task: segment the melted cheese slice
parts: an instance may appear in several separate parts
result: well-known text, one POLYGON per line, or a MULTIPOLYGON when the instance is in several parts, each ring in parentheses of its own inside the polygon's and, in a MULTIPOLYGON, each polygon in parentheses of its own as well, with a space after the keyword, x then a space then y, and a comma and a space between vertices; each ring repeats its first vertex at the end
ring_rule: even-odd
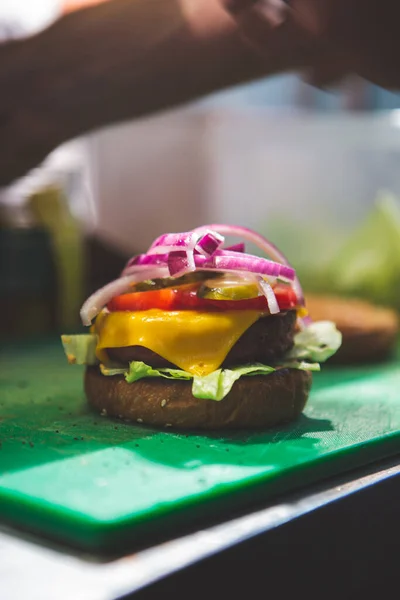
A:
POLYGON ((206 375, 219 368, 233 346, 247 329, 261 317, 262 313, 258 311, 227 311, 222 313, 190 311, 166 311, 152 308, 152 310, 132 312, 103 312, 96 318, 95 327, 98 338, 96 353, 100 361, 104 361, 106 357, 105 349, 109 348, 133 346, 143 346, 156 353, 183 370, 199 376, 206 375))

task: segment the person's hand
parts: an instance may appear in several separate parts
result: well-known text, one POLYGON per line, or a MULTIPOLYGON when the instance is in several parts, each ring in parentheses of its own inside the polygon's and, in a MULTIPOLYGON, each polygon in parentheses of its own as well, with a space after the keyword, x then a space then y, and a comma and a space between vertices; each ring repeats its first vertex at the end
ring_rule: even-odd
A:
POLYGON ((319 85, 326 85, 340 79, 345 75, 353 73, 360 75, 379 85, 389 88, 400 88, 400 2, 396 0, 291 0, 287 2, 280 0, 219 0, 235 19, 244 37, 255 47, 269 58, 274 54, 290 68, 303 67, 309 69, 311 81, 319 85))

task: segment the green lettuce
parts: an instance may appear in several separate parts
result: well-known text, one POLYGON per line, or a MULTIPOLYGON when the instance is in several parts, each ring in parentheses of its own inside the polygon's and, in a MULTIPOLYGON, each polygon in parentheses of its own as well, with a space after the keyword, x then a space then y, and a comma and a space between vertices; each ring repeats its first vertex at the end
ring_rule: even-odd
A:
POLYGON ((298 362, 294 361, 288 363, 284 362, 278 367, 272 367, 258 363, 235 367, 228 369, 219 369, 205 376, 199 376, 177 369, 162 368, 156 369, 139 361, 132 361, 129 365, 129 370, 122 368, 117 371, 114 369, 112 373, 106 370, 102 370, 103 374, 124 375, 127 382, 132 383, 141 379, 151 377, 163 377, 168 379, 181 380, 192 380, 192 393, 194 397, 204 399, 220 401, 228 394, 236 380, 243 376, 268 375, 276 370, 284 368, 293 368, 301 370, 305 370, 318 371, 320 367, 318 363, 310 363, 303 361, 298 362))
POLYGON ((93 365, 97 363, 96 352, 96 347, 98 339, 96 334, 82 334, 78 335, 62 335, 61 338, 62 344, 69 363, 81 365, 93 365))
POLYGON ((110 376, 123 375, 125 374, 127 370, 126 366, 122 365, 123 364, 108 363, 106 364, 100 363, 99 366, 101 373, 106 376, 110 376))
POLYGON ((286 359, 303 360, 309 360, 317 362, 324 362, 330 358, 338 349, 341 345, 342 341, 342 335, 337 329, 334 323, 329 321, 318 321, 312 323, 306 328, 295 335, 293 348, 286 354, 286 359))
POLYGON ((140 361, 132 361, 129 366, 129 371, 125 373, 125 378, 128 383, 133 383, 140 379, 148 377, 163 377, 169 379, 178 379, 189 380, 194 376, 189 373, 179 369, 164 368, 156 369, 140 361))
MULTIPOLYGON (((180 369, 172 368, 154 368, 141 361, 131 361, 128 367, 112 363, 99 365, 102 375, 111 376, 123 375, 128 383, 133 383, 141 379, 148 378, 160 377, 172 380, 192 380, 192 395, 197 398, 221 401, 230 391, 234 383, 241 377, 261 375, 266 376, 280 369, 287 368, 312 371, 318 371, 320 367, 319 363, 324 361, 334 354, 341 344, 341 335, 333 323, 326 321, 314 323, 295 335, 293 348, 286 355, 279 365, 274 367, 258 363, 243 365, 226 369, 218 369, 205 376, 197 376, 180 369)), ((64 348, 68 357, 74 357, 70 362, 89 365, 97 363, 94 351, 96 346, 97 338, 94 334, 73 336, 62 336, 64 348)))
MULTIPOLYGON (((277 370, 277 368, 257 363, 226 369, 219 369, 203 377, 193 376, 192 393, 194 397, 204 399, 212 399, 218 401, 222 400, 230 391, 234 383, 242 376, 269 375, 277 370)), ((319 370, 319 365, 314 365, 306 363, 292 363, 294 368, 302 370, 319 370)), ((280 368, 285 367, 283 364, 280 368)))
POLYGON ((313 221, 310 226, 300 228, 298 235, 293 235, 299 225, 283 219, 269 225, 268 234, 278 240, 280 245, 286 248, 286 253, 296 271, 306 293, 318 293, 358 298, 400 310, 400 200, 390 192, 381 191, 377 196, 373 205, 364 217, 351 229, 313 221))
POLYGON ((327 270, 331 283, 333 291, 340 294, 368 299, 375 303, 388 305, 400 309, 400 206, 397 198, 389 193, 382 192, 378 197, 372 210, 361 224, 356 228, 329 265, 327 270))

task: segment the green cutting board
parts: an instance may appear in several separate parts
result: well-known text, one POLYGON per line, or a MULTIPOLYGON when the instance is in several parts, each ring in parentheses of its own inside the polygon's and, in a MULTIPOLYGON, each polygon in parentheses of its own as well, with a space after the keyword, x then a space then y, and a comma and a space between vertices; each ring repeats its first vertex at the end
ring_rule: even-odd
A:
POLYGON ((400 451, 400 361, 367 369, 326 369, 314 377, 313 391, 304 416, 297 423, 279 430, 254 433, 183 434, 170 431, 158 431, 98 416, 86 407, 82 389, 82 368, 66 365, 59 342, 50 341, 39 344, 11 345, 0 350, 0 520, 27 528, 82 548, 100 551, 120 549, 124 544, 147 543, 151 535, 163 533, 211 513, 222 516, 248 502, 268 498, 272 495, 372 461, 400 451))

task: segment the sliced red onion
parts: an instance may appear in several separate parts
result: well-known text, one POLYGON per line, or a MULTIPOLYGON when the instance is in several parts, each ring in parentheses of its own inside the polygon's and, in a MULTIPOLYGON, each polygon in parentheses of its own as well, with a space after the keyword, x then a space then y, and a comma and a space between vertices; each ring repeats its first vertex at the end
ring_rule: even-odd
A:
POLYGON ((188 273, 196 270, 195 258, 192 251, 188 251, 178 250, 169 253, 167 263, 170 277, 180 277, 188 273))
POLYGON ((243 243, 239 243, 235 244, 225 248, 225 250, 230 251, 238 252, 243 253, 245 252, 245 244, 243 243))
POLYGON ((168 259, 168 254, 155 254, 151 255, 147 254, 141 254, 133 257, 129 260, 121 274, 124 275, 130 272, 135 272, 141 269, 140 268, 157 265, 165 265, 168 259))
POLYGON ((124 271, 133 266, 142 265, 166 264, 169 262, 171 255, 176 255, 177 252, 186 253, 192 253, 208 257, 214 254, 217 249, 223 244, 224 240, 222 236, 207 233, 206 235, 202 236, 194 249, 178 249, 178 247, 170 247, 168 251, 169 252, 161 253, 156 252, 157 248, 153 248, 147 253, 134 256, 129 260, 125 267, 124 271))
POLYGON ((150 255, 148 254, 143 254, 132 257, 127 264, 121 274, 123 276, 138 273, 151 266, 157 266, 166 267, 168 259, 168 254, 159 255, 155 254, 150 255))
POLYGON ((295 271, 288 265, 279 263, 266 259, 247 254, 234 252, 226 250, 218 250, 212 258, 213 264, 217 270, 237 271, 248 271, 257 274, 274 277, 284 277, 291 282, 295 277, 295 271))
POLYGON ((215 251, 223 245, 225 238, 221 235, 215 232, 206 232, 201 238, 196 245, 195 248, 199 253, 205 256, 209 256, 213 255, 215 251))
MULTIPOLYGON (((245 239, 259 247, 263 251, 274 260, 290 266, 290 264, 285 255, 280 252, 277 247, 264 237, 248 228, 240 226, 221 224, 212 224, 196 228, 196 231, 212 230, 217 232, 222 235, 240 237, 245 239)), ((304 296, 301 285, 296 275, 293 280, 293 288, 299 300, 300 304, 304 305, 304 296)))
POLYGON ((125 267, 126 268, 133 266, 142 265, 156 264, 160 263, 165 263, 168 257, 168 254, 140 254, 132 257, 128 262, 125 267))
POLYGON ((156 239, 150 247, 147 253, 150 254, 163 254, 178 250, 194 250, 194 249, 198 243, 208 232, 203 230, 202 232, 193 231, 180 233, 173 233, 165 234, 156 239))
MULTIPOLYGON (((195 270, 202 269, 224 271, 238 271, 264 275, 275 279, 279 277, 288 281, 293 281, 295 276, 294 270, 289 266, 266 259, 234 251, 224 250, 217 250, 211 257, 207 257, 188 251, 180 250, 176 250, 166 255, 142 255, 138 258, 138 262, 148 266, 151 265, 167 266, 171 277, 179 277, 195 270)), ((130 264, 132 265, 124 269, 122 275, 126 275, 138 273, 142 267, 140 264, 130 264)))
POLYGON ((111 282, 98 290, 85 301, 81 309, 80 314, 83 324, 89 326, 93 320, 107 304, 112 298, 129 290, 131 286, 139 282, 149 279, 168 277, 169 273, 167 267, 152 267, 150 268, 141 270, 139 273, 122 277, 111 282))
POLYGON ((257 280, 257 284, 260 291, 265 297, 267 301, 268 307, 270 314, 278 314, 280 311, 279 305, 276 298, 275 294, 270 284, 262 278, 260 276, 257 280))
POLYGON ((192 231, 191 232, 177 233, 170 233, 164 234, 156 239, 151 245, 147 253, 149 254, 162 253, 168 253, 173 249, 191 249, 193 250, 197 242, 204 234, 192 231))
POLYGON ((209 230, 219 233, 223 235, 239 237, 243 238, 256 245, 274 260, 282 262, 288 265, 288 261, 284 255, 278 250, 276 246, 260 234, 248 228, 240 226, 221 224, 213 224, 209 225, 205 225, 195 229, 194 231, 199 232, 209 230))
POLYGON ((201 270, 235 272, 244 272, 264 275, 274 279, 283 276, 290 280, 294 279, 294 271, 289 267, 263 258, 255 257, 251 255, 237 253, 223 250, 218 250, 209 258, 182 251, 177 251, 170 253, 168 261, 168 268, 171 277, 179 277, 195 270, 201 270))
MULTIPOLYGON (((244 227, 217 224, 198 228, 190 232, 175 234, 165 234, 156 239, 147 253, 135 256, 129 260, 120 278, 94 293, 84 304, 81 310, 81 316, 84 324, 89 325, 91 321, 113 297, 126 291, 134 284, 144 280, 168 277, 178 277, 197 270, 231 272, 243 276, 253 275, 258 283, 260 290, 266 297, 271 314, 279 313, 279 307, 270 283, 278 278, 287 281, 293 281, 293 286, 300 303, 304 305, 303 292, 294 270, 289 264, 285 256, 272 244, 261 235, 244 227), (257 257, 244 253, 245 247, 243 242, 228 247, 223 250, 224 235, 239 236, 255 244, 274 260, 257 257)), ((307 323, 304 318, 301 324, 307 323)))
POLYGON ((211 256, 218 248, 222 246, 225 240, 223 236, 217 232, 209 231, 203 228, 202 232, 194 231, 172 234, 165 234, 156 239, 150 247, 147 254, 160 254, 169 253, 173 251, 181 250, 190 251, 196 250, 201 254, 207 256, 211 256))

